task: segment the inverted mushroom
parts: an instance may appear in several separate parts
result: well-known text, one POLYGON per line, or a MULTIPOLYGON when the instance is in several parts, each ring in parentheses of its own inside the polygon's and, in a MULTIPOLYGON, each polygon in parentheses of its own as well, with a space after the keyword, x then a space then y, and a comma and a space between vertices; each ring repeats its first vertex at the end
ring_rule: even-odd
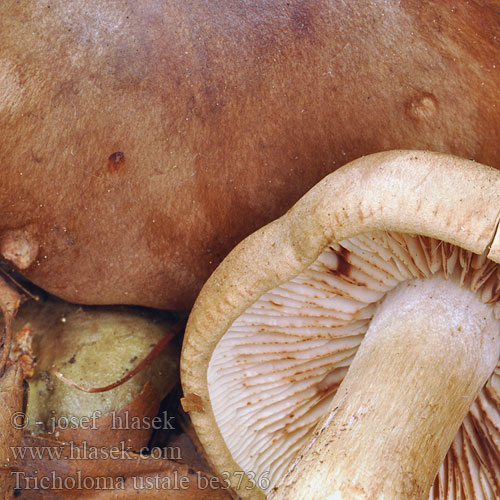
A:
POLYGON ((389 149, 430 149, 470 158, 500 168, 500 138, 498 6, 496 2, 430 1, 252 0, 237 1, 135 0, 108 1, 96 0, 2 0, 0 10, 0 257, 43 289, 70 302, 85 304, 129 304, 171 309, 190 309, 204 282, 227 253, 244 237, 282 214, 324 176, 358 156, 389 149))
POLYGON ((248 237, 225 259, 201 291, 188 323, 181 362, 185 404, 212 464, 243 498, 339 499, 374 498, 455 498, 455 494, 478 499, 500 497, 500 368, 496 368, 500 351, 500 270, 500 242, 496 232, 500 210, 500 174, 488 167, 454 157, 426 152, 399 151, 372 155, 356 161, 325 178, 281 218, 248 237))

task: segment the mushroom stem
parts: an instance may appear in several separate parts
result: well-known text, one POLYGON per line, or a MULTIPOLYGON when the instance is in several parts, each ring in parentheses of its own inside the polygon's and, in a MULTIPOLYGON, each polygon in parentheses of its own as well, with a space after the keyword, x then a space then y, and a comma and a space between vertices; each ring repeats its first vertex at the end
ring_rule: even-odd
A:
POLYGON ((426 497, 441 463, 460 425, 481 388, 496 365, 500 349, 498 325, 494 318, 493 307, 482 303, 476 294, 460 287, 455 281, 436 277, 431 279, 405 282, 388 294, 376 313, 355 358, 326 415, 318 425, 310 441, 297 456, 289 471, 270 498, 281 499, 349 500, 375 498, 396 499, 418 499, 426 497))

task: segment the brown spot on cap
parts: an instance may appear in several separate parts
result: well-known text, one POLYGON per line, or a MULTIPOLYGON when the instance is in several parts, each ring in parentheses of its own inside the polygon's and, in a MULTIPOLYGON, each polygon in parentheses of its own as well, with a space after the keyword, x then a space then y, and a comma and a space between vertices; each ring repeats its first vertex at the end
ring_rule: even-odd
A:
POLYGON ((113 153, 108 157, 107 164, 107 168, 109 172, 115 172, 119 171, 122 167, 124 163, 125 159, 124 153, 120 151, 118 151, 113 153))

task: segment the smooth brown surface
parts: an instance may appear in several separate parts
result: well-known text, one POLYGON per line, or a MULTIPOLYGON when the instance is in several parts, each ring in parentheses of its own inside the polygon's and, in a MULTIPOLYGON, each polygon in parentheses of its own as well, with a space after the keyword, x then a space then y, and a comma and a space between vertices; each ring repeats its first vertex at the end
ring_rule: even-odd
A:
POLYGON ((99 2, 6 0, 0 6, 0 253, 7 253, 35 283, 66 299, 84 303, 129 303, 172 308, 188 307, 213 268, 240 239, 282 213, 323 176, 355 157, 382 150, 402 148, 431 149, 455 154, 500 168, 500 106, 497 102, 500 77, 498 4, 491 2, 374 2, 308 1, 200 2, 189 1, 99 2))

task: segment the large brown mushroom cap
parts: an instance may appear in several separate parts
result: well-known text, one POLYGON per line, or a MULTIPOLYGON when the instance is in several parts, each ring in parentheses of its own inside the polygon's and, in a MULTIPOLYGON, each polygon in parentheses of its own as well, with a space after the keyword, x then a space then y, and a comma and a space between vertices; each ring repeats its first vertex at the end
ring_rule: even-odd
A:
MULTIPOLYGON (((374 314, 372 306, 398 284, 439 273, 478 295, 482 308, 498 299, 496 262, 500 262, 497 229, 500 206, 500 175, 494 170, 472 162, 441 154, 403 151, 376 154, 355 161, 321 181, 284 216, 250 236, 230 253, 202 289, 188 322, 182 357, 182 379, 188 408, 200 438, 217 471, 227 471, 237 487, 235 471, 246 470, 254 475, 238 485, 240 496, 260 497, 259 490, 251 487, 256 478, 266 477, 265 489, 276 484, 302 444, 310 440, 313 427, 328 407, 367 328, 366 320, 374 314), (356 286, 356 272, 369 282, 370 272, 361 263, 371 251, 380 260, 371 266, 372 286, 365 292, 356 286), (336 279, 344 255, 353 271, 349 279, 336 279), (389 248, 409 251, 407 261, 402 251, 394 262, 383 258, 389 248), (278 434, 281 427, 296 438, 297 447, 278 434), (272 382, 271 365, 276 366, 282 380, 272 382), (299 295, 310 294, 306 305, 297 304, 299 295), (235 433, 219 427, 227 420, 235 433), (261 401, 261 413, 251 409, 261 401), (281 350, 288 354, 280 360, 278 355, 281 350), (266 385, 271 387, 267 397, 264 391, 266 385), (280 406, 286 409, 281 413, 275 410, 280 406), (317 368, 324 363, 326 372, 317 368)), ((498 376, 494 374, 474 405, 443 464, 432 494, 441 498, 453 498, 456 488, 474 492, 477 498, 491 498, 500 487, 496 472, 498 468, 498 376), (470 474, 464 465, 473 466, 470 474)), ((498 352, 493 348, 484 358, 484 366, 488 356, 498 359, 498 352)), ((500 317, 497 307, 483 316, 500 317)), ((352 419, 360 419, 364 414, 359 407, 352 419)), ((474 399, 466 392, 468 406, 474 399)))
POLYGON ((127 303, 170 308, 189 307, 209 274, 229 250, 247 234, 285 212, 308 189, 328 173, 358 156, 389 149, 427 149, 452 153, 500 168, 500 108, 497 104, 500 74, 497 4, 474 2, 380 2, 298 1, 208 2, 147 0, 114 2, 63 0, 21 1, 3 0, 0 9, 0 253, 40 286, 67 300, 82 303, 127 303))

